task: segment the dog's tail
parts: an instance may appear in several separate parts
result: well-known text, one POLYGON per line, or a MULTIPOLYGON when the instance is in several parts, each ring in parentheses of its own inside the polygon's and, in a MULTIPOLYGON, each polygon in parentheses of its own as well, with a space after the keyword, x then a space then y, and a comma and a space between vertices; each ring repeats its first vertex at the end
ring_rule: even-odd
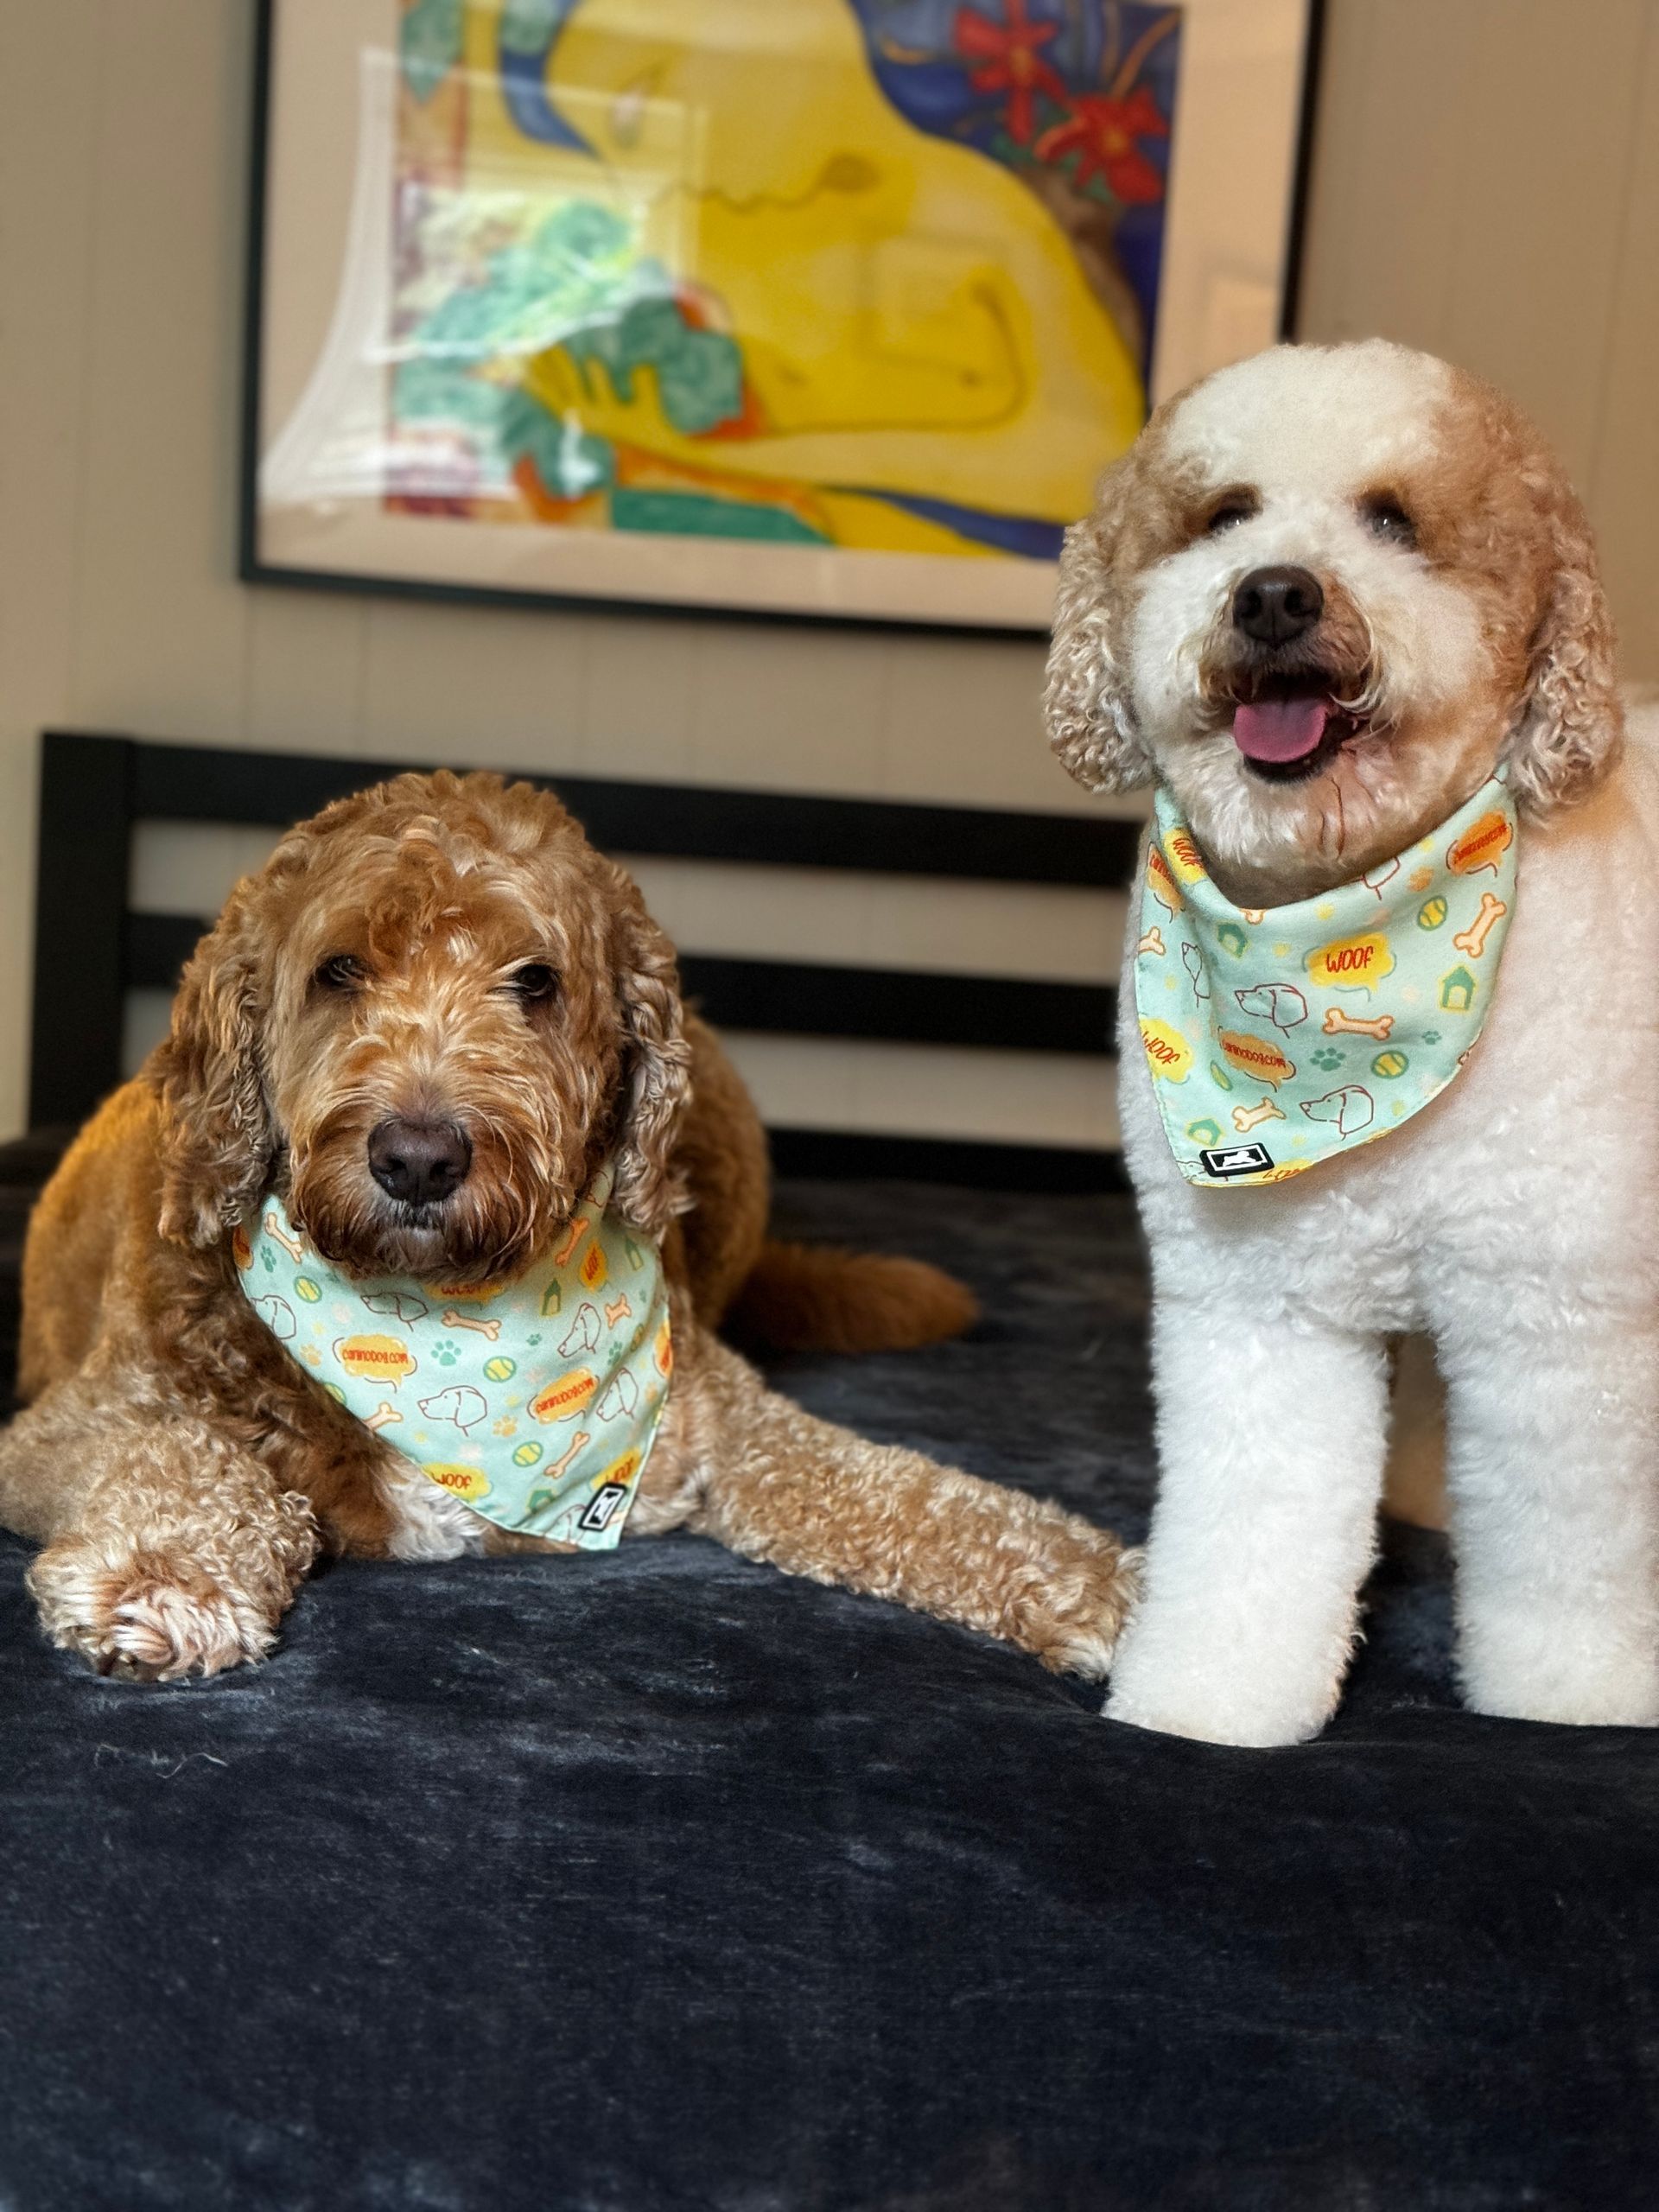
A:
POLYGON ((915 1260, 768 1240, 728 1317, 728 1327, 740 1340, 779 1351, 825 1350, 847 1353, 917 1347, 961 1334, 978 1319, 979 1305, 968 1287, 938 1268, 915 1260))

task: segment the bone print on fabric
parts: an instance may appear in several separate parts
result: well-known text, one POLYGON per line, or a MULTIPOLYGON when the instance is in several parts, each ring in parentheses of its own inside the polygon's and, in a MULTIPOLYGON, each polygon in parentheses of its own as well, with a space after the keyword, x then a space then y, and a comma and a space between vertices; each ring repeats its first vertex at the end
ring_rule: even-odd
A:
POLYGON ((503 1287, 348 1278, 315 1251, 275 1195, 266 1195, 234 1242, 238 1281, 255 1313, 321 1386, 452 1495, 504 1529, 601 1550, 617 1543, 661 1420, 671 1370, 665 1287, 658 1249, 626 1231, 607 1211, 613 1179, 608 1166, 595 1181, 556 1250, 503 1287), (299 1309, 267 1285, 287 1281, 300 1268, 299 1309), (550 1327, 563 1308, 575 1317, 550 1327), (583 1295, 613 1286, 610 1298, 583 1295))
POLYGON ((1139 1024, 1166 1137, 1184 1176, 1206 1187, 1278 1181, 1401 1126, 1453 1081, 1481 1031, 1516 894, 1516 812, 1506 784, 1494 777, 1444 824, 1398 858, 1319 896, 1268 910, 1235 908, 1217 888, 1166 790, 1158 792, 1142 882, 1141 932, 1133 960, 1139 1024), (1159 925, 1178 883, 1182 931, 1176 961, 1159 925))

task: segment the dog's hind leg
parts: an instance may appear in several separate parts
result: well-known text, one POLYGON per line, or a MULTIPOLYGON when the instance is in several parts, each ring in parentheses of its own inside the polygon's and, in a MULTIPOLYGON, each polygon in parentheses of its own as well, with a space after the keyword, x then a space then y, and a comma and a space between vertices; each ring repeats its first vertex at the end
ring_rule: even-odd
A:
POLYGON ((1381 1341, 1329 1328, 1301 1316, 1251 1317, 1236 1298, 1208 1304, 1164 1297, 1155 1307, 1154 1345, 1161 1475, 1145 1567, 1146 1595, 1127 1629, 1114 1669, 1108 1718, 1205 1740, 1255 1745, 1292 1744, 1313 1735, 1334 1710, 1354 1639, 1357 1591, 1374 1554, 1376 1514, 1383 1471, 1387 1384, 1381 1341))
POLYGON ((677 1524, 712 1535, 741 1554, 818 1581, 874 1594, 993 1634, 1031 1652, 1050 1669, 1103 1677, 1134 1587, 1134 1563, 1114 1536, 1052 1504, 937 1464, 913 1452, 874 1445, 810 1415, 766 1388, 758 1373, 702 1332, 677 1378, 667 1422, 634 1514, 638 1535, 677 1524))
POLYGON ((27 1576, 48 1637, 108 1671, 164 1681, 264 1657, 274 1643, 278 1623, 317 1551, 317 1529, 307 1500, 283 1488, 261 1462, 192 1414, 88 1391, 79 1376, 50 1390, 0 1436, 0 1520, 45 1545, 27 1576))

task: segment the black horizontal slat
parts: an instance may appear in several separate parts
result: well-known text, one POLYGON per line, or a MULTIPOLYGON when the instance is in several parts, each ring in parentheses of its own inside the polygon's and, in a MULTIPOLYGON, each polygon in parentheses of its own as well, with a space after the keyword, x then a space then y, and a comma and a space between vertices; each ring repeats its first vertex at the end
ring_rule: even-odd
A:
POLYGON ((682 954, 680 964, 684 990, 718 1027, 809 1035, 1103 1055, 1110 1051, 1116 994, 1106 987, 682 954))
MULTIPOLYGON (((625 854, 1095 887, 1116 887, 1129 880, 1139 833, 1135 823, 1112 818, 642 783, 569 776, 530 775, 525 779, 556 790, 601 849, 625 854)), ((147 741, 132 746, 132 817, 287 826, 334 800, 384 779, 406 764, 285 753, 232 752, 147 741)))
MULTIPOLYGON (((1116 993, 1108 987, 921 973, 685 954, 680 963, 683 989, 709 1020, 721 1027, 791 1034, 1103 1055, 1110 1052, 1116 993)), ((194 918, 134 913, 126 923, 125 980, 129 987, 171 989, 206 925, 194 918)))
POLYGON ((1080 1194, 1125 1191, 1129 1187, 1121 1154, 1103 1150, 774 1127, 768 1131, 773 1170, 778 1175, 838 1180, 876 1178, 956 1184, 977 1189, 1080 1194))

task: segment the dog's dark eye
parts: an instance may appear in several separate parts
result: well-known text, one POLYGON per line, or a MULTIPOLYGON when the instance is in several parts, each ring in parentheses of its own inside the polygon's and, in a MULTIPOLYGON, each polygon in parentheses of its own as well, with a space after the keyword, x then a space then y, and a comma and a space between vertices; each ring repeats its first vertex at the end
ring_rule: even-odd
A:
POLYGON ((1417 532, 1411 518, 1397 500, 1385 495, 1374 495, 1362 502, 1362 514, 1367 526, 1374 535, 1387 541, 1408 547, 1415 547, 1417 532))
POLYGON ((332 956, 321 963, 314 973, 313 982, 320 989, 336 992, 350 990, 366 979, 366 971, 360 962, 350 955, 340 954, 332 956))
POLYGON ((1205 535, 1216 536, 1252 518, 1257 511, 1255 502, 1244 494, 1230 494, 1210 512, 1204 524, 1205 535))
POLYGON ((559 978, 552 968, 543 963, 530 963, 518 969, 509 979, 509 987, 524 1003, 531 1004, 547 1001, 556 994, 559 978))

